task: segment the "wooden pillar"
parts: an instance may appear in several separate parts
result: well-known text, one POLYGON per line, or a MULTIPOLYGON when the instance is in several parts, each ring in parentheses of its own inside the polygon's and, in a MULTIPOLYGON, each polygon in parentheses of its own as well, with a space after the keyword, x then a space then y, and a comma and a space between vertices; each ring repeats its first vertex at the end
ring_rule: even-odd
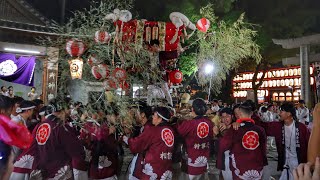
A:
POLYGON ((314 62, 314 66, 315 70, 314 68, 314 73, 316 88, 317 101, 315 102, 320 102, 320 62, 316 62, 315 64, 314 62))
POLYGON ((301 97, 304 101, 305 100, 306 105, 309 107, 311 106, 310 85, 310 71, 309 66, 310 68, 309 59, 309 45, 301 45, 300 48, 300 58, 301 76, 301 97))
POLYGON ((56 98, 57 94, 57 87, 58 69, 58 63, 59 53, 59 49, 50 47, 47 49, 48 60, 46 64, 47 73, 46 74, 46 79, 44 84, 45 88, 45 93, 44 100, 45 102, 49 102, 51 99, 56 98))
POLYGON ((47 81, 48 71, 47 67, 48 61, 46 58, 44 61, 43 59, 43 67, 42 82, 42 93, 41 98, 44 102, 46 105, 47 101, 47 87, 46 89, 47 85, 47 81))

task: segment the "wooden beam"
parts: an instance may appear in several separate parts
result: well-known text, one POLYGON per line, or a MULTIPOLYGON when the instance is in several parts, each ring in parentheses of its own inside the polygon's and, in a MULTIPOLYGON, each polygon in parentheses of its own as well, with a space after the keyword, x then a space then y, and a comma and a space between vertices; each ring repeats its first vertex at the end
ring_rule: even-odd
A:
POLYGON ((287 39, 272 39, 274 44, 280 45, 285 49, 289 49, 298 48, 302 45, 309 45, 320 44, 320 34, 314 34, 316 35, 305 36, 297 38, 287 39))

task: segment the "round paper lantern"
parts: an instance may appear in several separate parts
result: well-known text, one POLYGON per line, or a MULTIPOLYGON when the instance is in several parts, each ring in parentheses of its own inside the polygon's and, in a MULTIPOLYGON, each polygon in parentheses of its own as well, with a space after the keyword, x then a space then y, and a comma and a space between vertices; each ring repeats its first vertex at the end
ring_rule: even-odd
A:
POLYGON ((98 66, 94 66, 91 68, 91 72, 94 77, 99 80, 100 79, 102 78, 101 73, 100 75, 98 66))
POLYGON ((209 20, 205 18, 200 18, 202 19, 198 20, 196 25, 197 29, 201 31, 202 32, 206 33, 210 26, 210 22, 209 20))
POLYGON ((289 69, 289 76, 293 76, 294 72, 293 74, 293 69, 289 69))
POLYGON ((101 64, 97 66, 93 66, 91 69, 91 71, 94 77, 99 80, 99 79, 103 79, 107 77, 108 75, 109 77, 109 73, 110 73, 107 65, 105 64, 101 64))
POLYGON ((111 37, 108 32, 104 31, 96 31, 95 34, 95 42, 104 44, 109 42, 111 39, 111 37))
POLYGON ((290 79, 289 85, 292 86, 294 85, 294 79, 290 79))
POLYGON ((177 70, 174 70, 169 73, 169 78, 170 82, 174 84, 178 84, 182 82, 183 78, 183 75, 181 71, 177 70))
POLYGON ((70 56, 74 57, 78 57, 82 55, 85 50, 85 45, 82 41, 78 40, 69 40, 66 44, 66 50, 70 56))
POLYGON ((272 86, 275 87, 277 86, 277 81, 275 80, 272 81, 272 86))
POLYGON ((298 78, 295 78, 294 81, 294 86, 299 86, 299 82, 298 78))
POLYGON ((127 75, 126 76, 126 71, 124 69, 120 68, 115 68, 114 72, 113 70, 113 75, 112 75, 116 80, 120 81, 124 81, 125 80, 127 75))
POLYGON ((95 55, 90 55, 90 56, 87 61, 88 65, 93 66, 101 63, 96 57, 95 55))
POLYGON ((70 71, 72 79, 81 79, 82 77, 83 64, 83 60, 81 58, 78 58, 70 60, 69 59, 70 71))
POLYGON ((290 81, 291 80, 287 79, 285 81, 285 86, 289 86, 290 85, 290 81))

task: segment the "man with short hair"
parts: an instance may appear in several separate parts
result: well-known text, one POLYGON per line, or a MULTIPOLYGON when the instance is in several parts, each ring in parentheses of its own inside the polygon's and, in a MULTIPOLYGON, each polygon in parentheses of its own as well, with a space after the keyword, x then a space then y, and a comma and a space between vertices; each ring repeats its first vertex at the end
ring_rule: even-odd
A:
POLYGON ((293 169, 297 167, 301 163, 307 163, 307 150, 310 133, 305 125, 298 121, 296 115, 296 110, 294 105, 290 102, 284 102, 280 108, 280 122, 275 122, 261 123, 264 128, 266 132, 267 136, 274 136, 275 138, 278 155, 278 166, 277 170, 282 172, 280 180, 286 180, 288 179, 293 180, 293 176, 292 173, 293 169))
MULTIPOLYGON (((220 137, 218 140, 218 142, 221 138, 227 131, 232 125, 234 116, 233 114, 233 110, 230 108, 224 108, 220 110, 220 116, 221 122, 219 126, 219 133, 220 137)), ((224 161, 225 169, 221 172, 224 179, 232 179, 232 173, 230 169, 230 150, 228 150, 224 152, 225 159, 224 161)))
POLYGON ((220 109, 219 105, 218 104, 218 100, 214 99, 212 102, 212 105, 211 110, 214 112, 212 113, 217 113, 220 109))
MULTIPOLYGON (((149 119, 152 117, 152 108, 146 104, 147 103, 141 101, 136 105, 138 105, 136 109, 135 110, 134 114, 137 125, 134 130, 132 137, 137 137, 141 134, 142 134, 145 129, 151 127, 152 125, 149 119)), ((130 164, 129 169, 129 179, 141 179, 141 178, 143 174, 142 170, 143 170, 144 153, 136 153, 133 158, 130 164)))
POLYGON ((32 87, 30 92, 28 94, 29 100, 32 101, 38 98, 39 98, 39 96, 36 92, 36 88, 34 87, 32 87))
POLYGON ((5 86, 1 86, 1 94, 5 96, 9 96, 9 93, 6 87, 5 86))
POLYGON ((12 117, 12 121, 17 122, 15 123, 21 124, 27 127, 27 121, 33 114, 33 112, 36 107, 34 103, 30 101, 24 100, 24 102, 23 100, 18 108, 16 108, 16 111, 19 115, 13 118, 12 117))
POLYGON ((233 118, 234 118, 233 112, 231 108, 224 108, 220 110, 220 116, 221 122, 221 126, 219 128, 221 133, 222 132, 225 130, 230 128, 233 122, 233 118))
POLYGON ((298 121, 304 124, 308 125, 309 123, 309 110, 305 105, 305 101, 303 100, 299 100, 297 109, 296 113, 298 121))
POLYGON ((179 135, 183 138, 185 143, 186 155, 182 159, 182 166, 181 168, 183 172, 184 179, 189 179, 191 180, 196 179, 200 179, 204 178, 207 167, 207 163, 209 158, 210 150, 210 141, 213 137, 213 128, 214 124, 205 116, 207 109, 207 105, 203 99, 198 98, 193 101, 192 108, 192 114, 194 114, 195 118, 191 120, 182 121, 182 123, 177 126, 177 131, 179 135))
POLYGON ((218 100, 218 104, 219 108, 220 109, 224 108, 223 101, 222 100, 218 100))
POLYGON ((255 121, 251 117, 253 113, 252 108, 249 103, 244 103, 239 106, 239 114, 240 118, 235 121, 240 125, 239 130, 235 130, 232 128, 228 129, 224 136, 220 139, 219 144, 217 160, 217 165, 218 169, 225 170, 225 166, 224 162, 225 158, 225 151, 230 150, 230 157, 231 161, 230 165, 232 173, 232 179, 236 180, 245 179, 261 179, 263 171, 263 167, 267 165, 266 148, 266 135, 263 129, 255 124, 255 121))
POLYGON ((13 104, 15 105, 13 105, 10 117, 11 119, 18 118, 19 113, 16 112, 17 108, 19 108, 22 101, 23 101, 25 100, 21 97, 15 96, 17 97, 12 98, 13 104))

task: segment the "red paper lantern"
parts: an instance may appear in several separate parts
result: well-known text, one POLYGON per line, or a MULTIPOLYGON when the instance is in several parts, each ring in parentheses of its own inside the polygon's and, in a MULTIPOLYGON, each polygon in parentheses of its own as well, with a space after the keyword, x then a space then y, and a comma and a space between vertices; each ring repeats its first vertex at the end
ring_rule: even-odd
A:
POLYGON ((183 78, 183 75, 181 71, 177 70, 174 70, 169 73, 169 78, 170 82, 174 84, 178 84, 182 82, 183 78))
POLYGON ((99 80, 99 79, 103 79, 109 76, 109 72, 110 73, 107 65, 105 64, 101 64, 97 66, 93 66, 91 69, 91 71, 94 77, 99 80))
POLYGON ((95 36, 95 42, 104 44, 109 42, 111 39, 111 37, 108 32, 104 31, 96 31, 95 36))
POLYGON ((87 61, 88 65, 93 66, 99 64, 100 64, 100 62, 96 57, 95 55, 91 55, 88 59, 87 61))
POLYGON ((120 68, 115 68, 114 72, 113 70, 113 75, 112 75, 116 80, 120 81, 124 81, 126 78, 126 71, 124 69, 120 68))
POLYGON ((66 50, 70 56, 74 57, 78 57, 82 55, 85 50, 85 45, 82 41, 78 40, 69 40, 66 44, 66 50))
POLYGON ((206 33, 210 26, 210 22, 209 20, 205 18, 201 18, 200 21, 199 19, 196 25, 197 29, 201 31, 202 32, 206 33))

